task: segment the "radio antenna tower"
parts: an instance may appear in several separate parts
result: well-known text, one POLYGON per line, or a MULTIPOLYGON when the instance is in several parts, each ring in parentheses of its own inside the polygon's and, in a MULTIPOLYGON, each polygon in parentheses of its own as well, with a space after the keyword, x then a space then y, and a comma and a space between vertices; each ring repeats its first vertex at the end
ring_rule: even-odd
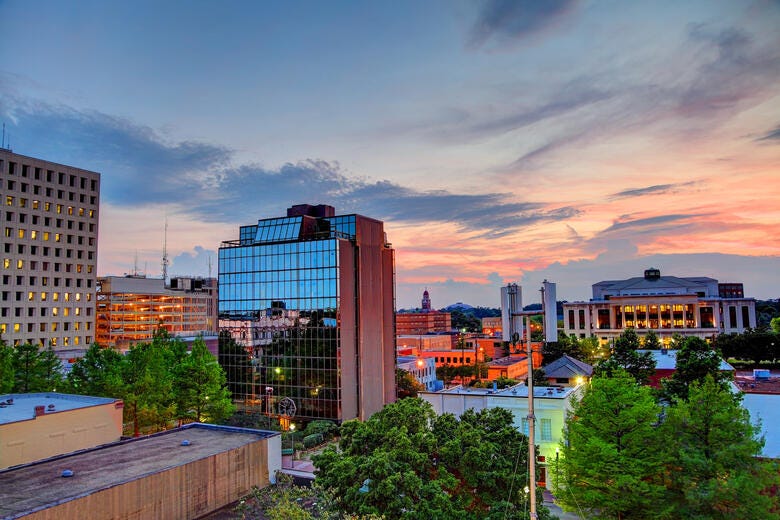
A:
POLYGON ((211 278, 212 276, 212 258, 210 254, 209 253, 208 260, 208 277, 211 278))
POLYGON ((168 269, 169 261, 167 250, 167 232, 168 226, 167 215, 165 219, 164 236, 163 252, 162 261, 162 277, 164 281, 167 279, 167 273, 168 269))

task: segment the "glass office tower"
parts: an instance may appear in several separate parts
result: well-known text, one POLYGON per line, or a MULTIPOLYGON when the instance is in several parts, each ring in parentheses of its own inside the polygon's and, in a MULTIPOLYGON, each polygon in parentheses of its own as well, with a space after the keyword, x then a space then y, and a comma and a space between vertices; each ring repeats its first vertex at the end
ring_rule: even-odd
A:
POLYGON ((289 415, 292 402, 296 420, 327 419, 341 421, 357 417, 365 419, 395 397, 394 296, 393 250, 385 239, 382 222, 358 215, 336 216, 333 207, 300 205, 288 209, 287 216, 261 220, 255 225, 241 226, 238 240, 222 242, 219 253, 219 303, 221 342, 220 360, 227 374, 229 386, 239 407, 275 416, 289 415))

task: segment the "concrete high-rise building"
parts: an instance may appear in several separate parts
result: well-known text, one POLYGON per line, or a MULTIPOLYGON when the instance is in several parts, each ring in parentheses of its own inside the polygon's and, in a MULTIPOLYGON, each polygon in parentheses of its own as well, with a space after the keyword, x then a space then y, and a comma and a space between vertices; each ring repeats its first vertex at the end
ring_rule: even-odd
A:
POLYGON ((260 220, 256 224, 240 227, 239 240, 223 241, 219 251, 219 307, 220 329, 229 332, 240 348, 221 352, 220 360, 227 373, 230 388, 238 404, 270 415, 291 416, 304 420, 329 419, 339 422, 354 418, 365 419, 395 399, 394 252, 386 237, 382 222, 360 215, 336 215, 332 206, 297 205, 287 209, 287 216, 260 220))
POLYGON ((0 149, 1 244, 0 338, 13 345, 30 343, 52 348, 63 358, 71 357, 70 353, 84 351, 94 340, 94 297, 96 278, 100 174, 77 168, 16 154, 6 149, 0 149))

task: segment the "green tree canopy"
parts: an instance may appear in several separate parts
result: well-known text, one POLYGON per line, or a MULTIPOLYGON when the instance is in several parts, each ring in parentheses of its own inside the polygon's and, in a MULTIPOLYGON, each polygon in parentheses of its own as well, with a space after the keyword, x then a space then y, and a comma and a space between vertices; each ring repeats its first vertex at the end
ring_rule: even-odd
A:
POLYGON ((133 422, 134 435, 139 435, 141 428, 155 425, 159 428, 165 428, 168 422, 173 418, 175 409, 172 392, 172 375, 171 368, 168 364, 169 354, 165 352, 165 345, 159 341, 150 343, 139 343, 132 346, 126 355, 122 364, 123 391, 125 422, 133 422))
POLYGON ((6 344, 4 341, 0 340, 0 393, 8 393, 12 391, 14 387, 15 378, 14 359, 14 349, 6 344))
POLYGON ((425 391, 425 386, 416 379, 413 374, 405 370, 396 368, 396 385, 398 398, 417 397, 419 391, 425 391))
MULTIPOLYGON (((526 483, 527 439, 514 428, 511 411, 492 409, 479 412, 469 411, 459 419, 448 413, 437 417, 428 402, 410 398, 388 405, 365 422, 347 421, 342 425, 339 449, 329 448, 313 458, 317 471, 317 481, 338 499, 337 506, 342 512, 354 514, 383 514, 388 518, 523 518, 523 487, 526 483)), ((539 518, 549 518, 549 512, 540 506, 539 518)))
POLYGON ((657 334, 653 330, 649 330, 645 336, 643 340, 643 345, 644 349, 649 350, 660 350, 663 346, 657 334))
POLYGON ((609 376, 619 371, 625 371, 632 375, 639 384, 646 384, 650 377, 655 371, 655 362, 653 356, 650 352, 639 353, 640 340, 633 328, 628 328, 615 341, 613 351, 609 358, 597 364, 594 368, 594 375, 601 376, 609 376))
POLYGON ((676 355, 676 369, 671 378, 663 379, 662 384, 662 389, 661 393, 666 399, 671 400, 676 398, 687 399, 689 386, 695 382, 701 382, 709 374, 718 385, 724 387, 728 379, 728 375, 720 371, 721 355, 710 347, 703 339, 696 337, 688 337, 683 342, 676 355))
POLYGON ((188 419, 200 422, 218 422, 231 415, 234 410, 226 384, 225 375, 216 358, 207 348, 202 338, 197 338, 193 344, 190 354, 185 356, 178 365, 174 366, 172 388, 176 405, 177 417, 181 419, 188 419))
POLYGON ((656 403, 650 388, 638 384, 633 376, 617 369, 610 377, 594 377, 579 403, 575 404, 567 420, 556 485, 556 496, 566 509, 585 512, 589 517, 607 519, 649 519, 662 518, 665 490, 659 471, 663 461, 660 448, 667 439, 658 426, 661 409, 656 403))
POLYGON ((666 443, 669 449, 667 478, 670 483, 671 498, 676 518, 705 519, 723 519, 744 518, 765 519, 780 518, 774 499, 765 492, 772 486, 780 484, 777 465, 758 460, 764 441, 759 438, 760 427, 751 424, 748 412, 740 405, 741 397, 733 394, 708 373, 703 380, 691 382, 687 401, 679 400, 668 410, 666 443))
POLYGON ((77 394, 118 398, 122 396, 123 392, 122 368, 123 356, 113 349, 101 347, 93 343, 88 349, 83 357, 76 361, 67 377, 69 391, 77 394))
POLYGON ((23 344, 13 348, 12 355, 12 363, 14 374, 12 391, 21 393, 34 392, 46 392, 58 389, 63 384, 62 363, 51 348, 41 349, 37 345, 23 344))

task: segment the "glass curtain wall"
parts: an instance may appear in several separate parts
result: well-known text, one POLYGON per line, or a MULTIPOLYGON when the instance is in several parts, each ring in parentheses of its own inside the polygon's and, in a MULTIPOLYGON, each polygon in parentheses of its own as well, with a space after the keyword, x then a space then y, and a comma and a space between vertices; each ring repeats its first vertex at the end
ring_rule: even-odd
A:
MULTIPOLYGON (((256 226, 245 226, 240 229, 240 241, 223 243, 219 253, 220 321, 220 361, 226 371, 234 400, 240 407, 272 415, 279 414, 279 400, 290 397, 296 405, 296 418, 339 420, 339 242, 337 225, 321 231, 314 237, 299 239, 300 217, 263 220, 256 226)), ((354 237, 354 216, 351 230, 354 237)))

